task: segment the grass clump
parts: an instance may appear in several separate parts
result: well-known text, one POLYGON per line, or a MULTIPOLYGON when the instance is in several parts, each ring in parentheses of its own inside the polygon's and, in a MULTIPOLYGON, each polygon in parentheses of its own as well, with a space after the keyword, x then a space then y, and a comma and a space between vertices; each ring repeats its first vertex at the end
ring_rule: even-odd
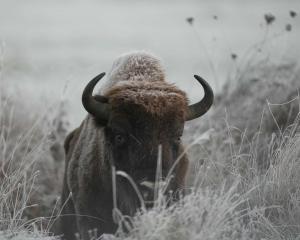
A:
MULTIPOLYGON (((217 98, 215 106, 209 114, 187 126, 185 140, 188 144, 194 142, 192 146, 188 146, 190 161, 190 171, 185 195, 177 202, 171 205, 162 195, 152 210, 141 210, 132 218, 121 215, 119 228, 115 235, 104 235, 101 239, 259 239, 296 239, 300 233, 300 184, 300 147, 298 78, 299 73, 295 64, 289 64, 282 67, 260 66, 235 86, 229 85, 217 98), (264 69, 270 69, 267 73, 264 69)), ((0 124, 1 181, 0 190, 0 238, 25 239, 49 239, 50 230, 57 213, 58 199, 63 171, 63 155, 62 144, 66 131, 65 113, 63 105, 51 114, 27 114, 26 107, 14 97, 10 98, 2 94, 0 109, 1 113, 0 124)))
MULTIPOLYGON (((247 78, 237 83, 234 87, 228 86, 224 92, 217 97, 218 101, 214 110, 207 117, 209 121, 202 120, 201 125, 194 122, 190 129, 198 128, 199 132, 194 134, 194 139, 205 131, 203 141, 193 147, 190 153, 191 165, 191 172, 189 184, 203 188, 219 189, 223 182, 234 183, 236 178, 241 178, 238 193, 243 194, 251 190, 247 197, 250 209, 259 209, 263 212, 262 216, 267 220, 268 224, 260 224, 260 231, 264 233, 267 228, 267 234, 263 234, 264 238, 273 239, 296 239, 300 233, 300 209, 299 200, 300 183, 299 165, 300 147, 299 143, 300 129, 299 109, 300 105, 298 90, 300 86, 299 78, 300 74, 295 64, 288 64, 280 67, 272 66, 258 66, 247 73, 247 78), (271 235, 269 231, 269 225, 273 231, 271 235)), ((188 136, 193 135, 188 128, 188 136)))
POLYGON ((204 189, 190 189, 189 194, 177 203, 169 207, 163 204, 145 213, 139 212, 131 221, 131 228, 129 234, 122 232, 117 233, 117 237, 113 239, 160 239, 185 239, 189 240, 198 239, 253 239, 258 233, 255 225, 257 225, 261 215, 260 211, 243 207, 246 203, 247 195, 240 195, 237 190, 238 181, 229 188, 224 185, 217 190, 213 190, 208 188, 204 189), (248 215, 248 227, 246 228, 242 218, 248 215))
POLYGON ((20 100, 22 95, 8 95, 3 87, 0 94, 0 199, 0 239, 51 239, 47 237, 51 225, 48 218, 50 216, 59 192, 61 168, 63 158, 58 159, 58 150, 56 145, 61 143, 63 136, 59 140, 58 135, 63 133, 57 127, 59 124, 45 114, 39 111, 33 112, 34 106, 30 106, 24 105, 20 100))

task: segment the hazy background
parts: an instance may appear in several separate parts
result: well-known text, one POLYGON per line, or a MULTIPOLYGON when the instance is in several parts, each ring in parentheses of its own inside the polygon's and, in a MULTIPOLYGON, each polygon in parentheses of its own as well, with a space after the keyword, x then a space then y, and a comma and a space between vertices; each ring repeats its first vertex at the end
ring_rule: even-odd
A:
POLYGON ((40 0, 19 1, 15 0, 0 0, 1 81, 10 84, 13 88, 18 87, 21 92, 30 93, 25 96, 32 96, 32 102, 48 99, 67 99, 70 112, 70 120, 72 125, 77 125, 86 113, 81 106, 81 92, 86 83, 97 74, 104 71, 109 71, 113 61, 118 55, 133 50, 145 50, 153 53, 162 59, 169 81, 176 83, 179 87, 188 92, 191 101, 201 98, 201 90, 193 78, 193 74, 199 74, 208 80, 216 91, 220 91, 222 84, 235 69, 241 64, 248 49, 256 43, 268 39, 266 51, 272 61, 276 64, 299 57, 300 17, 290 18, 289 10, 300 12, 300 0, 269 0, 243 1, 239 0, 223 1, 214 0, 210 1, 198 0, 133 1, 59 0, 46 1, 40 0), (263 14, 271 12, 276 18, 275 22, 267 29, 263 14), (195 17, 193 25, 187 23, 186 17, 195 17), (285 31, 286 24, 292 24, 292 31, 285 31), (236 61, 230 57, 233 53, 237 55, 236 61))

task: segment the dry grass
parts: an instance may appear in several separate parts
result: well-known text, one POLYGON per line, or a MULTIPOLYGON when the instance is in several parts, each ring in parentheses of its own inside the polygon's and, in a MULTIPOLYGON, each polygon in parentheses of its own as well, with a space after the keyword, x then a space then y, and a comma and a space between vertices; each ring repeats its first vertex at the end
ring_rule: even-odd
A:
MULTIPOLYGON (((53 117, 47 117, 47 114, 37 111, 32 113, 33 106, 28 106, 20 101, 23 96, 19 94, 8 96, 2 88, 0 95, 0 204, 0 239, 4 238, 21 239, 35 239, 49 234, 49 222, 45 217, 50 215, 59 192, 59 187, 61 183, 62 163, 63 158, 62 155, 57 159, 62 141, 64 133, 61 128, 61 122, 53 121, 53 117)), ((60 119, 56 115, 52 113, 55 119, 60 119)))
MULTIPOLYGON (((217 102, 209 115, 188 125, 186 131, 186 144, 198 139, 189 151, 191 165, 187 189, 188 195, 169 208, 163 197, 159 197, 160 201, 152 210, 139 212, 134 218, 121 217, 120 228, 114 236, 103 236, 104 239, 261 239, 295 239, 300 233, 300 170, 299 99, 297 88, 299 74, 294 64, 272 69, 270 65, 255 70, 256 80, 250 75, 235 86, 229 86, 221 95, 217 96, 217 102), (263 70, 270 67, 269 75, 263 70), (277 77, 274 77, 274 71, 281 71, 276 73, 277 77), (283 103, 279 105, 270 103, 283 103), (123 226, 127 226, 126 232, 123 226)), ((15 96, 7 97, 2 91, 0 109, 1 114, 0 125, 1 180, 0 191, 0 239, 10 235, 17 239, 46 239, 56 214, 61 181, 63 161, 62 146, 66 126, 64 108, 62 104, 56 111, 48 113, 39 112, 28 114, 26 103, 22 103, 15 96)))
MULTIPOLYGON (((119 215, 120 226, 115 235, 105 235, 102 239, 130 239, 163 240, 167 239, 208 240, 232 239, 236 240, 257 239, 299 239, 300 233, 300 111, 299 85, 300 72, 297 65, 289 62, 279 65, 271 64, 266 60, 244 64, 247 68, 238 70, 233 80, 227 82, 222 92, 217 95, 214 106, 207 116, 187 124, 185 134, 185 143, 189 145, 190 169, 187 183, 186 196, 170 206, 160 194, 154 208, 148 211, 142 210, 133 218, 119 215)), ((59 210, 58 199, 61 186, 63 170, 63 150, 62 145, 66 132, 67 124, 64 103, 57 103, 46 109, 21 100, 27 97, 17 92, 9 97, 2 85, 0 96, 0 239, 55 239, 49 236, 59 210)))
POLYGON ((297 89, 300 85, 299 79, 300 74, 293 63, 278 67, 272 66, 257 66, 254 71, 250 71, 246 78, 234 86, 227 86, 226 91, 217 97, 218 101, 209 115, 202 119, 197 120, 187 126, 186 137, 186 143, 198 142, 191 147, 189 152, 191 164, 187 188, 187 196, 183 198, 177 203, 168 208, 164 198, 151 211, 142 211, 133 218, 123 217, 120 222, 120 227, 115 236, 105 236, 104 239, 230 239, 298 239, 300 232, 300 134, 299 94, 297 89), (255 81, 251 73, 255 74, 255 81))

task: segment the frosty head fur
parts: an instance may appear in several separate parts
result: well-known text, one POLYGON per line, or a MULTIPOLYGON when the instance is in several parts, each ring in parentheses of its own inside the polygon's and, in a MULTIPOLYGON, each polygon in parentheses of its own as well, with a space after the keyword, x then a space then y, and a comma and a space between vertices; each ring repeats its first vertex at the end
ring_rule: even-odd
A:
POLYGON ((102 87, 101 92, 110 98, 110 103, 114 106, 120 106, 124 104, 136 104, 142 106, 146 111, 155 115, 162 116, 167 112, 179 115, 184 119, 185 111, 188 105, 188 101, 185 93, 172 84, 167 83, 165 80, 165 74, 163 68, 159 59, 152 54, 141 51, 124 54, 116 59, 110 71, 107 76, 106 84, 102 87))
POLYGON ((145 81, 149 82, 158 81, 165 81, 165 75, 164 70, 159 59, 155 56, 151 54, 144 51, 135 51, 129 53, 123 54, 116 59, 113 64, 111 69, 107 75, 107 79, 105 83, 101 89, 101 93, 105 93, 114 85, 119 82, 124 81, 145 81))

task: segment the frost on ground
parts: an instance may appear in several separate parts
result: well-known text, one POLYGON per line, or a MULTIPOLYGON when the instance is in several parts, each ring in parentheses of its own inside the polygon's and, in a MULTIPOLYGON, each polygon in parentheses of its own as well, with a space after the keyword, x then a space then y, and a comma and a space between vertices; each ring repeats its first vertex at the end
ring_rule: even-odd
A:
MULTIPOLYGON (((299 101, 300 73, 295 64, 289 64, 278 66, 260 64, 252 67, 241 77, 236 78, 237 84, 227 84, 222 92, 216 98, 214 107, 208 115, 187 125, 185 135, 185 139, 191 163, 186 189, 186 195, 174 204, 168 204, 162 196, 153 209, 148 211, 141 211, 134 217, 121 216, 118 230, 115 235, 106 235, 101 239, 159 239, 185 239, 189 240, 208 239, 297 239, 300 234, 300 156, 299 101)), ((50 111, 40 114, 42 107, 36 106, 37 111, 33 113, 32 103, 20 102, 18 94, 8 96, 3 89, 0 98, 0 239, 54 239, 50 235, 60 212, 58 198, 60 190, 63 165, 62 143, 66 133, 67 123, 63 104, 58 104, 50 111)))

